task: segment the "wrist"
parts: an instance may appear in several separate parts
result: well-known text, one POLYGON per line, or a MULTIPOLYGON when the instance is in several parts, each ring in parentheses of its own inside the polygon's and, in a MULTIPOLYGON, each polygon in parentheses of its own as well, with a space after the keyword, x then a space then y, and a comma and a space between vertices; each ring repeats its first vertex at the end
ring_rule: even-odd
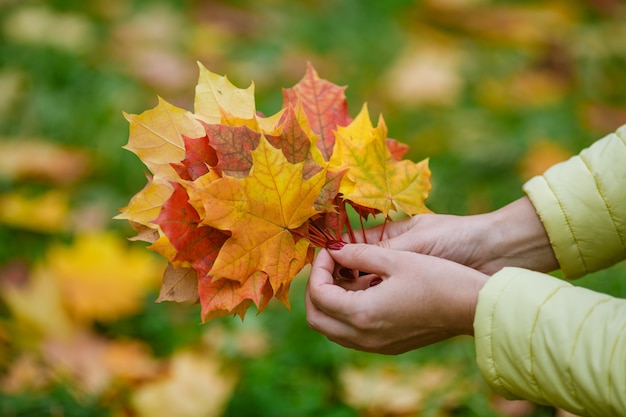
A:
POLYGON ((531 202, 527 197, 523 197, 498 210, 489 214, 489 231, 494 267, 491 274, 506 266, 515 266, 542 272, 548 272, 559 268, 559 266, 555 256, 548 236, 531 202))

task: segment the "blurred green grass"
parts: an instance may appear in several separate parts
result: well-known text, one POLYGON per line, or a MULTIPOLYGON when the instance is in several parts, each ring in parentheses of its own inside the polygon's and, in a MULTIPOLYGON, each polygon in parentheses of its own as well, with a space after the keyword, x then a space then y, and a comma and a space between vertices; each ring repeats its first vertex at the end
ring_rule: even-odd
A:
MULTIPOLYGON (((626 122, 626 46, 626 11, 621 1, 443 1, 359 1, 355 0, 285 1, 100 0, 89 2, 64 0, 23 2, 7 0, 0 5, 0 143, 14 143, 33 139, 83 150, 90 156, 87 174, 62 184, 38 178, 0 177, 0 195, 24 190, 35 195, 56 188, 67 193, 73 214, 97 207, 94 223, 125 238, 133 234, 127 224, 111 219, 145 183, 144 168, 136 157, 122 148, 129 134, 122 112, 139 113, 156 105, 157 96, 190 110, 196 78, 196 60, 244 88, 254 79, 258 109, 269 115, 279 110, 282 88, 294 85, 304 73, 307 60, 313 63, 321 77, 348 87, 347 94, 352 116, 367 101, 372 116, 382 112, 391 136, 410 145, 410 159, 430 158, 434 187, 427 205, 438 213, 470 214, 492 210, 522 196, 521 186, 529 175, 541 169, 540 160, 553 161, 576 152, 626 122), (548 142, 561 152, 535 149, 535 144, 548 142)), ((247 318, 244 324, 228 319, 200 327, 196 307, 154 304, 155 293, 147 293, 142 311, 114 322, 94 323, 94 331, 111 339, 136 339, 146 343, 155 357, 167 359, 183 348, 200 344, 209 329, 223 327, 232 335, 258 325, 270 341, 268 350, 258 356, 248 356, 226 344, 219 351, 225 365, 239 371, 239 381, 227 403, 224 416, 344 416, 369 415, 347 404, 339 376, 346 366, 386 366, 390 364, 448 364, 477 385, 453 406, 436 398, 424 404, 420 415, 486 416, 508 415, 497 410, 475 367, 471 340, 455 340, 392 358, 353 352, 334 345, 306 327, 303 303, 304 275, 292 289, 292 311, 274 305, 260 316, 247 318)), ((70 382, 62 381, 38 390, 0 393, 0 415, 133 415, 127 402, 134 385, 121 392, 107 392, 112 398, 75 396, 70 382)), ((51 234, 5 222, 0 227, 0 267, 21 260, 31 265, 41 260, 52 242, 71 242, 77 231, 74 226, 51 234)), ((582 279, 576 283, 622 297, 626 296, 625 269, 623 264, 582 279)), ((11 313, 3 305, 0 338, 0 370, 7 374, 12 361, 23 353, 11 339, 11 313)), ((529 416, 553 415, 552 409, 535 407, 529 416)))

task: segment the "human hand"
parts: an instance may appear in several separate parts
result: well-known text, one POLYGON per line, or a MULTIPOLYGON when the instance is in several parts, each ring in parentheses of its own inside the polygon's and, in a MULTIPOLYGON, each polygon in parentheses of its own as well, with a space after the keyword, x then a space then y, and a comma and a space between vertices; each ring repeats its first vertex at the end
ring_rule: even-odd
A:
POLYGON ((473 335, 473 321, 478 294, 487 279, 486 274, 447 260, 425 255, 364 244, 348 244, 339 250, 321 250, 314 261, 306 293, 307 320, 311 328, 325 335, 331 340, 343 346, 365 351, 389 354, 398 354, 444 340, 457 335, 473 335), (352 281, 338 286, 332 274, 337 263, 348 268, 372 272, 368 275, 359 277, 352 281))
POLYGON ((357 242, 369 242, 385 248, 415 252, 444 258, 470 267, 490 275, 507 266, 515 266, 542 272, 549 272, 559 267, 545 230, 528 197, 524 197, 494 212, 469 216, 459 216, 434 214, 418 215, 402 221, 389 222, 384 226, 379 226, 365 230, 365 235, 356 234, 357 242))

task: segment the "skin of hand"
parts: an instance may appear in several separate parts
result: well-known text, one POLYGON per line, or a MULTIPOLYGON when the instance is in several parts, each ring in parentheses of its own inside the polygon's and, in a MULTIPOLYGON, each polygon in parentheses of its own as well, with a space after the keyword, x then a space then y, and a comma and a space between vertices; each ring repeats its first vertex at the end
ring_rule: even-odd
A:
POLYGON ((397 354, 429 345, 459 335, 473 335, 473 322, 478 295, 488 276, 478 271, 448 260, 426 255, 365 244, 348 244, 337 250, 321 250, 313 263, 306 293, 307 322, 312 329, 325 335, 332 341, 346 347, 364 351, 386 354, 397 354), (338 285, 332 273, 337 263, 346 267, 372 272, 344 286, 338 285), (370 287, 373 282, 379 283, 370 287))
POLYGON ((356 233, 357 241, 373 243, 385 248, 415 252, 445 258, 491 275, 506 266, 514 266, 542 272, 549 272, 559 268, 547 234, 531 202, 527 197, 523 197, 500 209, 490 213, 466 216, 432 214, 418 215, 408 219, 395 222, 388 222, 383 229, 379 226, 365 230, 365 236, 356 233))

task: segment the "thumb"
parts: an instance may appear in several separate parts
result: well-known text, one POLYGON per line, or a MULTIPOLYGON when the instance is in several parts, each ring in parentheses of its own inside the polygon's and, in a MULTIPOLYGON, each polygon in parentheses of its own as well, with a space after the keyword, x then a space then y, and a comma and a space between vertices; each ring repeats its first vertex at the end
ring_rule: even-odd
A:
POLYGON ((339 249, 329 250, 329 252, 335 261, 345 267, 358 270, 363 272, 376 274, 382 278, 389 276, 389 268, 393 263, 393 254, 395 251, 375 245, 357 243, 352 244, 346 244, 339 249))

